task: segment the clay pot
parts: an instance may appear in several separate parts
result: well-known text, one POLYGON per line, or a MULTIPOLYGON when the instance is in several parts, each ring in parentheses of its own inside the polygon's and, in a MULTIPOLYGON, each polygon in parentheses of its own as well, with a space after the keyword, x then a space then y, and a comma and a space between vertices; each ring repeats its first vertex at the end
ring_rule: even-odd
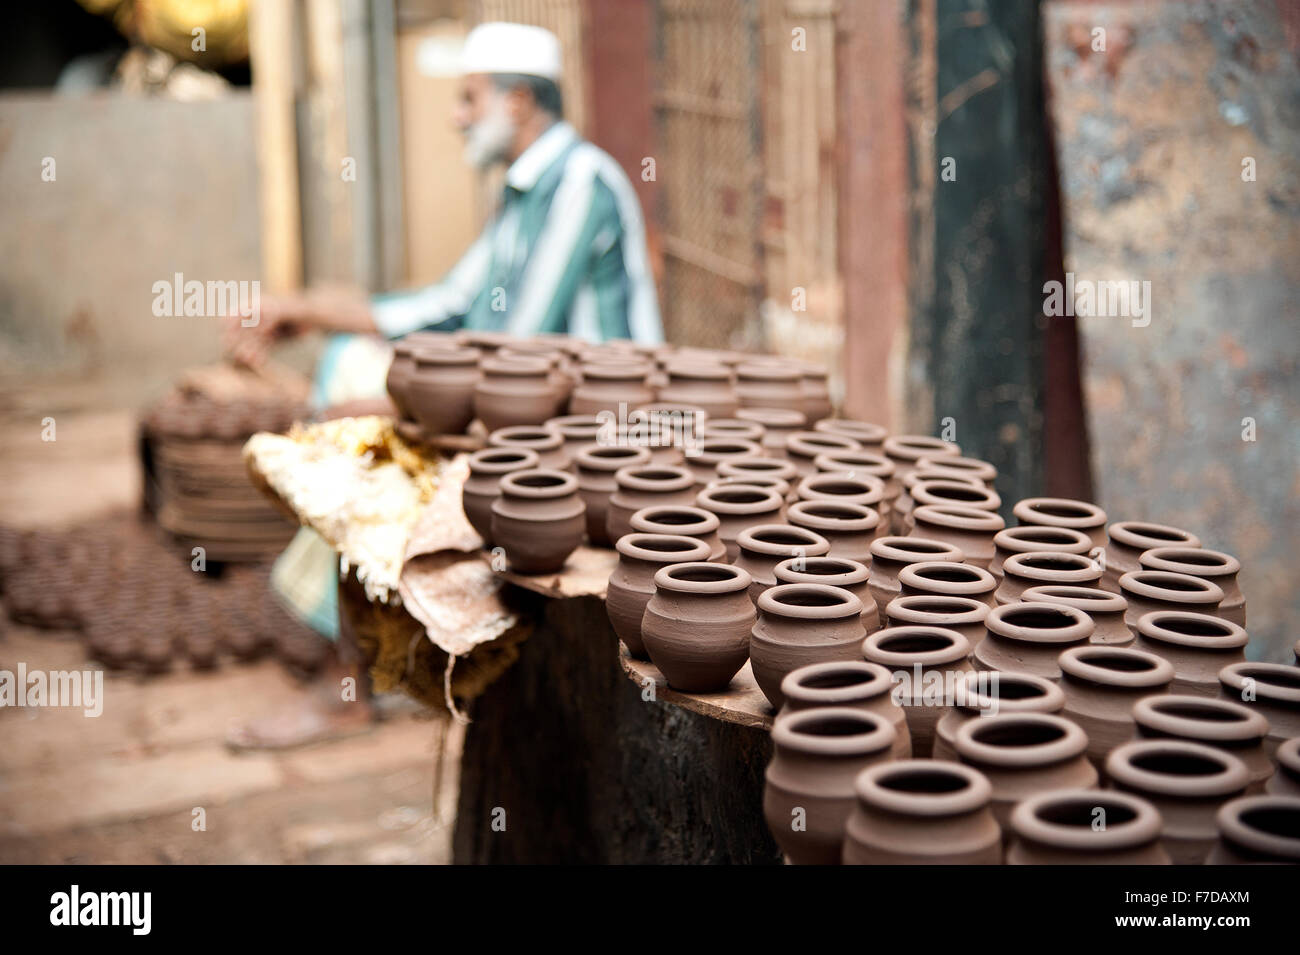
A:
POLYGON ((1100 769, 1111 750, 1132 738, 1136 725, 1132 711, 1135 704, 1142 699, 1167 693, 1174 676, 1173 667, 1168 661, 1154 654, 1132 648, 1090 646, 1070 648, 1061 653, 1058 660, 1062 674, 1059 684, 1066 697, 1064 715, 1082 728, 1088 737, 1087 757, 1100 769))
POLYGON ((1216 820, 1219 837, 1205 861, 1209 865, 1248 864, 1300 864, 1300 798, 1272 795, 1243 796, 1220 807, 1216 820))
POLYGON ((491 532, 494 543, 503 548, 510 571, 522 574, 554 573, 561 570, 570 554, 582 543, 585 527, 585 507, 578 493, 577 479, 566 471, 539 468, 512 472, 502 477, 500 483, 501 496, 492 504, 491 532))
POLYGON ((945 686, 970 670, 970 645, 959 632, 945 628, 921 626, 902 626, 883 629, 869 636, 862 645, 862 653, 869 662, 881 664, 893 673, 898 684, 894 698, 903 706, 911 735, 914 756, 929 757, 933 749, 936 725, 950 708, 950 694, 945 686))
POLYGON ((560 434, 564 451, 565 467, 571 470, 574 456, 582 448, 601 443, 607 432, 599 419, 593 415, 567 415, 548 419, 543 426, 560 434))
MULTIPOLYGON (((775 568, 780 562, 792 558, 805 558, 827 556, 830 543, 812 531, 784 524, 769 523, 744 527, 734 539, 739 552, 732 562, 751 576, 750 596, 756 603, 764 590, 776 585, 775 568)), ((722 533, 724 544, 728 542, 722 533)))
POLYGON ((1138 558, 1142 569, 1169 572, 1196 577, 1213 582, 1224 594, 1215 614, 1244 628, 1246 622, 1245 601, 1238 583, 1238 577, 1241 567, 1240 562, 1234 557, 1222 552, 1198 548, 1178 547, 1159 547, 1145 552, 1138 558))
POLYGON ((782 362, 748 362, 737 365, 735 369, 736 378, 735 391, 741 408, 755 409, 766 408, 781 410, 793 410, 806 415, 807 411, 802 384, 802 372, 798 366, 782 362))
POLYGON ((475 415, 489 431, 520 424, 539 425, 554 416, 556 394, 549 361, 541 358, 503 359, 485 356, 480 363, 482 377, 475 386, 474 397, 475 415))
POLYGON ((760 443, 767 455, 778 460, 787 459, 786 443, 789 435, 806 428, 807 418, 802 411, 788 408, 745 407, 735 413, 738 419, 759 425, 764 429, 760 443))
POLYGON ((1225 751, 1182 740, 1147 740, 1131 742, 1118 747, 1107 757, 1105 767, 1109 787, 1138 795, 1150 801, 1164 821, 1161 842, 1175 865, 1201 865, 1217 839, 1216 813, 1225 801, 1244 795, 1250 779, 1246 767, 1240 760, 1225 751))
POLYGON ((626 419, 627 412, 636 407, 654 401, 656 396, 647 383, 648 368, 641 363, 622 362, 624 363, 584 364, 581 368, 581 382, 574 388, 569 400, 569 414, 598 414, 603 411, 626 419))
POLYGON ((1133 630, 1141 618, 1150 613, 1161 611, 1182 611, 1217 616, 1217 608, 1223 597, 1223 591, 1212 582, 1188 575, 1159 571, 1142 570, 1121 575, 1118 582, 1119 591, 1128 603, 1124 620, 1133 630))
POLYGON ((1146 615, 1137 622, 1135 647, 1162 656, 1174 665, 1175 677, 1171 692, 1210 697, 1219 694, 1219 673, 1225 666, 1243 661, 1248 636, 1242 628, 1216 617, 1177 611, 1162 611, 1146 615))
POLYGON ((759 424, 734 418, 711 418, 704 425, 702 435, 704 439, 718 439, 736 441, 748 441, 760 445, 765 435, 765 429, 759 424))
POLYGON ((898 580, 898 573, 907 565, 923 561, 943 560, 960 562, 964 560, 964 555, 959 548, 943 542, 915 537, 889 537, 876 537, 869 547, 872 555, 870 584, 874 598, 881 607, 886 607, 893 599, 901 594, 901 586, 898 580))
POLYGON ((865 505, 819 500, 803 500, 790 505, 786 513, 786 519, 791 525, 811 530, 825 538, 830 544, 830 556, 868 563, 872 560, 870 546, 880 522, 878 513, 865 505))
POLYGON ((799 478, 798 472, 789 461, 778 458, 762 456, 736 458, 723 461, 717 465, 717 476, 724 479, 733 477, 744 479, 764 478, 783 481, 792 488, 799 478))
POLYGON ((992 786, 981 773, 963 765, 922 760, 904 760, 870 767, 859 774, 855 782, 857 801, 846 822, 842 856, 844 865, 998 865, 1002 859, 1001 831, 990 808, 992 786))
POLYGON ((866 634, 860 618, 863 609, 860 601, 849 591, 823 584, 778 584, 763 592, 756 602, 758 617, 751 634, 750 660, 755 680, 775 710, 785 702, 780 683, 792 671, 807 664, 860 659, 859 647, 866 634))
POLYGON ((1105 548, 1107 544, 1106 514, 1102 509, 1089 502, 1062 498, 1040 497, 1022 499, 1013 508, 1013 514, 1022 526, 1043 526, 1076 530, 1088 536, 1092 548, 1105 548))
POLYGON ((904 434, 891 436, 883 442, 883 452, 895 465, 897 478, 900 482, 912 472, 921 458, 941 454, 961 455, 961 449, 957 444, 926 435, 904 434))
POLYGON ((879 454, 883 454, 883 442, 888 436, 887 430, 880 425, 855 419, 837 418, 824 418, 820 420, 814 419, 813 430, 820 432, 844 436, 855 440, 864 449, 879 454))
POLYGON ((1011 816, 1012 840, 1006 851, 1006 863, 1014 865, 1170 865, 1169 856, 1159 841, 1163 822, 1156 809, 1145 800, 1124 792, 1078 789, 1040 793, 1030 797, 1016 807, 1011 816), (1104 827, 1097 824, 1102 818, 1105 822, 1104 827))
POLYGON ((658 462, 666 460, 670 454, 675 465, 682 462, 686 448, 695 449, 704 440, 708 414, 702 409, 692 405, 658 402, 637 407, 628 417, 629 427, 637 439, 636 444, 650 448, 654 460, 658 462))
POLYGON ((1016 553, 1045 552, 1080 554, 1089 554, 1093 546, 1089 537, 1079 530, 1035 525, 1023 525, 1004 529, 994 536, 994 556, 988 570, 996 577, 1002 577, 1002 565, 1006 558, 1016 553))
POLYGON ((764 817, 773 836, 790 864, 836 865, 840 863, 845 824, 856 802, 854 780, 862 770, 891 758, 895 734, 889 722, 880 716, 857 709, 841 707, 819 707, 778 716, 772 728, 773 757, 766 770, 763 801, 764 817))
POLYGON ((694 476, 697 491, 703 488, 717 477, 717 468, 721 463, 731 460, 744 459, 762 455, 760 447, 752 442, 733 439, 706 439, 700 443, 695 454, 686 457, 685 464, 694 476))
POLYGON ((993 537, 1006 526, 998 514, 967 507, 928 505, 915 508, 912 514, 913 526, 908 535, 949 543, 959 548, 963 553, 965 562, 987 569, 993 557, 993 537))
POLYGON ((803 398, 801 406, 807 421, 816 421, 825 418, 833 413, 834 409, 829 387, 829 371, 824 367, 809 363, 804 365, 801 378, 801 389, 803 398))
POLYGON ((695 499, 696 506, 716 515, 720 521, 719 536, 724 546, 727 561, 735 562, 739 553, 738 537, 743 531, 756 525, 773 525, 780 520, 783 509, 783 496, 774 490, 750 484, 737 484, 728 486, 708 487, 698 493, 695 499))
POLYGON ((1094 625, 1085 612, 1064 605, 1040 603, 1020 603, 1005 605, 991 610, 985 620, 986 636, 976 649, 975 660, 978 669, 1025 672, 1056 680, 1061 676, 1058 658, 1061 652, 1071 647, 1088 644, 1094 625))
POLYGON ((968 481, 975 480, 991 489, 998 475, 997 469, 992 463, 975 458, 940 453, 919 458, 913 472, 913 474, 928 479, 932 478, 953 479, 968 481))
POLYGON ((862 450, 856 440, 841 435, 812 431, 796 431, 787 435, 785 444, 786 456, 795 466, 801 476, 805 477, 817 473, 819 469, 814 461, 821 455, 834 455, 844 452, 856 452, 862 450))
POLYGON ((1026 590, 1034 587, 1050 585, 1063 586, 1094 587, 1101 580, 1102 568, 1090 557, 1078 554, 1037 551, 1010 555, 1003 563, 1003 578, 995 593, 995 601, 999 605, 1021 601, 1026 590))
POLYGON ((961 633, 973 650, 984 637, 986 631, 984 621, 991 608, 982 601, 965 597, 934 595, 899 596, 884 607, 885 626, 925 626, 947 628, 961 633))
POLYGON ((751 580, 743 569, 712 562, 687 562, 660 568, 654 575, 655 590, 647 603, 642 623, 642 640, 651 660, 674 689, 692 693, 723 691, 748 658, 750 633, 757 615, 747 593, 751 580))
POLYGON ((1283 664, 1248 662, 1237 662, 1224 667, 1219 674, 1221 698, 1241 703, 1266 718, 1270 727, 1264 746, 1272 754, 1282 742, 1300 735, 1300 673, 1293 667, 1283 664))
POLYGON ((738 485, 761 488, 765 490, 770 490, 777 494, 783 502, 782 513, 782 520, 784 516, 784 502, 789 500, 791 492, 789 483, 782 479, 758 476, 748 477, 729 476, 716 478, 704 486, 709 490, 721 487, 733 487, 738 485))
POLYGON ((958 760, 954 741, 958 730, 968 722, 1002 714, 1039 713, 1059 714, 1065 705, 1065 695, 1055 682, 1029 674, 1010 672, 971 671, 962 678, 952 708, 937 722, 933 752, 933 759, 958 760))
POLYGON ((462 506, 468 521, 483 539, 485 547, 490 548, 492 544, 491 527, 492 505, 500 495, 499 482, 504 475, 518 471, 535 469, 540 466, 538 455, 532 450, 521 448, 487 448, 472 454, 468 461, 469 473, 462 487, 462 506))
POLYGON ((1021 801, 1037 794, 1062 789, 1091 789, 1098 785, 1098 773, 1086 756, 1088 740, 1082 729, 1066 717, 1047 713, 1006 713, 969 720, 956 730, 953 742, 959 761, 977 768, 988 777, 993 789, 992 806, 995 816, 1008 836, 1012 810, 1021 801))
POLYGON ((838 587, 852 593, 862 604, 862 622, 867 634, 880 628, 879 610, 872 596, 867 582, 869 574, 868 566, 852 559, 838 558, 832 556, 789 558, 778 563, 774 568, 773 573, 777 584, 812 583, 838 587))
POLYGON ((1295 737, 1281 744, 1276 751, 1277 768, 1276 773, 1269 778, 1264 788, 1269 795, 1282 796, 1300 799, 1300 737, 1295 737))
MULTIPOLYGON (((708 547, 708 557, 704 560, 721 561, 725 556, 725 549, 717 533, 720 523, 717 516, 700 508, 689 505, 661 505, 641 509, 633 513, 629 520, 629 532, 679 535, 701 540, 708 547)), ((616 540, 624 536, 620 534, 617 539, 611 535, 611 539, 616 540)), ((607 516, 607 527, 611 524, 607 516)))
MULTIPOLYGON (((502 347, 509 347, 513 344, 518 343, 519 339, 509 333, 494 331, 477 331, 461 329, 452 334, 461 345, 477 348, 486 355, 492 355, 502 347)), ((406 338, 413 338, 415 334, 426 334, 424 333, 414 333, 406 338)))
POLYGON ((669 361, 666 367, 668 379, 667 384, 659 390, 659 396, 662 401, 686 404, 701 408, 706 412, 709 418, 728 418, 734 416, 739 406, 730 369, 724 365, 681 359, 669 361))
POLYGON ((568 464, 568 457, 562 437, 558 433, 543 426, 527 425, 502 427, 490 433, 488 439, 488 446, 514 450, 524 449, 533 451, 538 455, 539 461, 538 467, 565 470, 568 464))
POLYGON ((411 343, 400 340, 394 344, 394 353, 386 377, 386 389, 401 418, 412 419, 406 400, 408 385, 415 366, 411 343))
MULTIPOLYGON (((911 492, 919 485, 934 478, 925 478, 915 469, 901 480, 902 492, 893 503, 893 518, 892 523, 905 533, 913 527, 912 512, 917 505, 911 492)), ((972 494, 982 496, 988 491, 987 487, 975 477, 963 477, 945 479, 965 486, 972 494)), ((944 505, 955 503, 951 501, 936 501, 932 499, 927 503, 944 505)))
POLYGON ((1094 621, 1094 631, 1090 641, 1094 645, 1126 646, 1134 642, 1134 635, 1123 619, 1128 604, 1123 597, 1099 588, 1052 585, 1029 587, 1021 593, 1020 598, 1023 602, 1036 602, 1060 604, 1084 611, 1094 621))
POLYGON ((859 504, 868 507, 876 507, 883 501, 884 485, 878 478, 867 475, 852 476, 834 472, 820 472, 801 478, 795 486, 796 495, 800 501, 822 501, 859 504))
POLYGON ((1106 545, 1104 587, 1118 592, 1118 579, 1124 574, 1141 570, 1140 559, 1141 554, 1156 547, 1175 546, 1196 548, 1202 546, 1199 538, 1189 532, 1172 526, 1136 521, 1125 521, 1111 523, 1106 529, 1109 541, 1106 545))
POLYGON ((1218 748, 1230 753, 1245 763, 1250 779, 1249 792, 1260 792, 1275 770, 1264 742, 1270 728, 1268 722, 1262 715, 1239 703, 1188 695, 1165 694, 1139 699, 1132 709, 1132 716, 1135 723, 1135 739, 1178 739, 1218 748))
POLYGON ((642 621, 646 606, 655 589, 654 574, 663 566, 680 563, 706 561, 710 558, 708 545, 699 539, 677 535, 630 533, 620 538, 616 545, 619 560, 609 579, 606 600, 607 612, 614 631, 627 647, 630 655, 637 659, 649 659, 641 636, 642 621))
POLYGON ((624 467, 647 467, 651 456, 646 448, 624 447, 606 447, 591 445, 578 451, 574 464, 580 495, 586 507, 586 534, 591 543, 604 546, 610 543, 606 528, 608 500, 616 488, 615 473, 624 467))
POLYGON ((614 473, 615 487, 607 502, 606 533, 608 539, 615 541, 631 530, 630 520, 633 514, 647 507, 693 505, 696 494, 694 475, 684 467, 666 467, 653 464, 649 466, 622 468, 614 473))
POLYGON ((889 521, 901 495, 901 484, 894 476, 894 463, 884 456, 870 451, 854 451, 848 450, 835 453, 821 454, 815 457, 813 463, 819 473, 836 473, 852 478, 867 476, 879 478, 884 483, 883 498, 877 507, 883 519, 889 521))
POLYGON ((911 742, 903 710, 892 698, 893 681, 890 672, 881 666, 858 659, 847 661, 833 661, 809 664, 792 671, 782 680, 781 690, 784 701, 779 715, 815 708, 832 706, 859 709, 883 718, 894 728, 895 736, 891 754, 893 759, 905 759, 911 756, 911 742))
POLYGON ((898 577, 902 596, 932 595, 968 597, 994 607, 993 593, 998 584, 989 572, 978 567, 953 561, 923 561, 908 565, 901 570, 898 577))
POLYGON ((1001 507, 1001 498, 995 491, 966 478, 920 479, 910 488, 909 494, 916 506, 957 506, 995 512, 1001 507))

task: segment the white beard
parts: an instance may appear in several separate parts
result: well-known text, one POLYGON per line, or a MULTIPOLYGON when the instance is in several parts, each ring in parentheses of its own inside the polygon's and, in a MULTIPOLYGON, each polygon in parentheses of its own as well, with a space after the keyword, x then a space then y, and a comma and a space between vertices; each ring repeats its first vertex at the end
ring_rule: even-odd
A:
POLYGON ((489 113, 467 130, 463 156, 466 162, 477 169, 485 169, 505 160, 516 135, 515 126, 506 113, 503 103, 498 100, 489 113))

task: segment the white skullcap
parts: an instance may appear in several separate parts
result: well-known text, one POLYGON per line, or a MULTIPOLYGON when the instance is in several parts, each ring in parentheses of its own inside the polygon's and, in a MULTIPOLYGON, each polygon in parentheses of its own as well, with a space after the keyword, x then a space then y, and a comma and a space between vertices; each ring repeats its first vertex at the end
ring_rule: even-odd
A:
POLYGON ((558 83, 561 73, 561 54, 559 41, 555 34, 541 27, 508 22, 487 22, 474 27, 466 37, 462 53, 462 73, 519 74, 542 77, 558 83))

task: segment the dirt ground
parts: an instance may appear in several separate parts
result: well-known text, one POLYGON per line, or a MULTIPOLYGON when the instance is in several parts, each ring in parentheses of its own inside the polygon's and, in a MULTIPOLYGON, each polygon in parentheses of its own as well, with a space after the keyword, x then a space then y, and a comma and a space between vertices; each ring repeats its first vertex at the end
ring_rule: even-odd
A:
MULTIPOLYGON (((0 863, 433 863, 449 861, 460 734, 411 705, 393 705, 389 717, 366 732, 283 753, 232 753, 223 743, 230 722, 274 711, 303 698, 311 689, 270 660, 203 673, 182 671, 151 679, 112 671, 105 673, 103 714, 92 719, 73 709, 0 707, 0 863), (443 771, 434 773, 440 751, 443 771)), ((18 402, 0 421, 0 521, 21 526, 66 526, 110 510, 134 507, 138 499, 133 417, 126 412, 57 413, 57 440, 41 441, 43 412, 18 402)), ((11 624, 0 621, 0 669, 85 669, 90 665, 75 635, 11 624)))

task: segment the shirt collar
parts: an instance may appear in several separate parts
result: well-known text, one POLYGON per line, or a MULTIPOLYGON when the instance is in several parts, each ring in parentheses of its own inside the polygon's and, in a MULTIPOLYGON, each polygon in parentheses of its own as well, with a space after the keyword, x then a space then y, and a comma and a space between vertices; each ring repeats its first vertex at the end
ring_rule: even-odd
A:
POLYGON ((545 131, 509 166, 505 175, 506 185, 515 190, 523 192, 532 188, 541 176, 570 144, 576 140, 577 134, 571 125, 561 120, 554 123, 545 131))

